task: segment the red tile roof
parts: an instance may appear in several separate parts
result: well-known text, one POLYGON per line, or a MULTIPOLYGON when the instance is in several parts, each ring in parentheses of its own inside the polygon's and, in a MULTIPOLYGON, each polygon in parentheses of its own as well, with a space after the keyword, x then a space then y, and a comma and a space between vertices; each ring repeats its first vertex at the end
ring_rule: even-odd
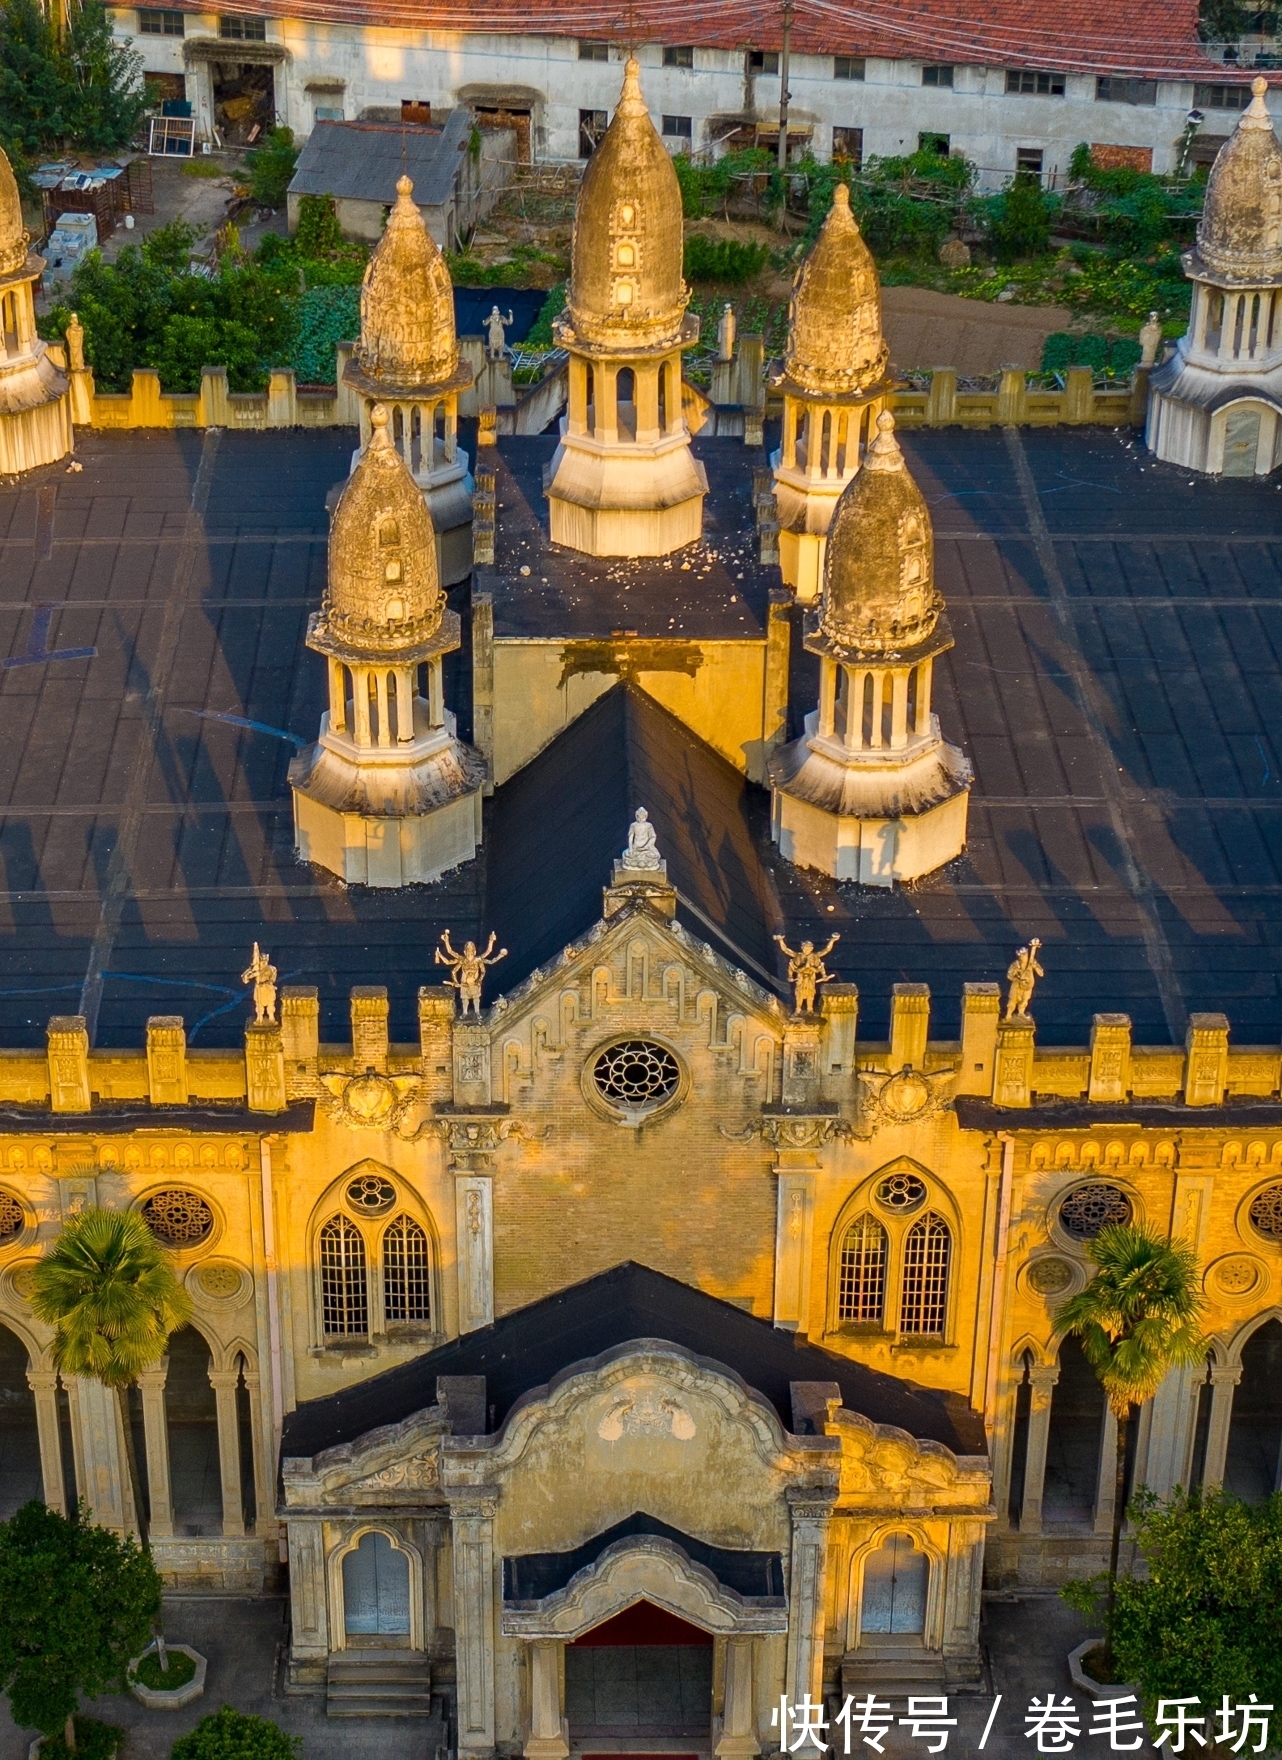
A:
MULTIPOLYGON (((932 62, 1039 68, 1059 72, 1110 73, 1148 78, 1246 80, 1252 71, 1227 68, 1207 58, 1197 39, 1197 0, 966 0, 797 0, 792 39, 794 50, 809 54, 850 54, 932 62)), ((427 0, 254 0, 253 6, 228 0, 225 11, 335 23, 484 34, 510 33, 693 44, 706 47, 774 49, 781 44, 779 9, 758 0, 674 0, 661 7, 628 0, 427 0)), ((183 10, 207 10, 209 0, 175 0, 183 10)))

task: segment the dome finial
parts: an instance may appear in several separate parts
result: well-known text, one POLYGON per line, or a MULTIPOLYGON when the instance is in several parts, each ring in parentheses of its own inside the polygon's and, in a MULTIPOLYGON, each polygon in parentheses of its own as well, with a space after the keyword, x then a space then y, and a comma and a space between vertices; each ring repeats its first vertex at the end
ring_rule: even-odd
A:
POLYGON ((1242 113, 1239 127, 1272 129, 1272 120, 1265 100, 1268 89, 1268 81, 1258 75, 1252 82, 1251 88, 1253 95, 1251 103, 1242 113))
POLYGON ((641 91, 639 75, 640 68, 635 56, 630 55, 625 63, 624 76, 618 110, 631 115, 646 113, 644 99, 641 91))
POLYGON ((413 182, 407 174, 403 173, 398 179, 396 185, 398 197, 398 202, 402 203, 411 199, 413 192, 413 182))
POLYGON ((883 410, 877 420, 878 433, 868 450, 864 468, 876 471, 902 471, 906 469, 904 458, 895 434, 895 422, 893 414, 888 410, 883 410))
POLYGON ((379 403, 374 405, 370 415, 372 429, 370 447, 389 447, 391 443, 389 432, 389 413, 385 405, 379 403))
POLYGON ((838 183, 833 190, 833 204, 838 207, 849 208, 850 202, 848 186, 844 183, 838 183))

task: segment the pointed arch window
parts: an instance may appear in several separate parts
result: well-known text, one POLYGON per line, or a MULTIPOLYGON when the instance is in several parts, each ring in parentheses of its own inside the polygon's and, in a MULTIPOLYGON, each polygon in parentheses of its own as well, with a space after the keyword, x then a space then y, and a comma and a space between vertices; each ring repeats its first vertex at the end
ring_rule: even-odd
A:
POLYGON ((324 1334, 328 1337, 367 1336, 369 1329, 366 1251, 363 1239, 355 1224, 340 1214, 324 1224, 320 1237, 320 1261, 324 1334))
POLYGON ((880 1324, 883 1320, 887 1255, 887 1237, 883 1226, 869 1213, 856 1218, 847 1230, 842 1242, 839 1268, 838 1317, 839 1321, 880 1324))
POLYGON ((900 1335, 918 1337, 942 1337, 945 1333, 952 1239, 948 1224, 938 1213, 931 1211, 914 1222, 904 1239, 899 1328, 900 1335))
POLYGON ((409 1216, 401 1214, 389 1224, 383 1236, 383 1280, 385 1321, 389 1324, 404 1323, 431 1324, 430 1260, 428 1240, 425 1230, 409 1216))

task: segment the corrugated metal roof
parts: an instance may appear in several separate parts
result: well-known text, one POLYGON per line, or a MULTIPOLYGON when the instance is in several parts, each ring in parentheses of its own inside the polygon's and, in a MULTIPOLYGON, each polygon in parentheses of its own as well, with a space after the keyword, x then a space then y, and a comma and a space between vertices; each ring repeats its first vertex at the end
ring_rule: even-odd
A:
POLYGON ((301 152, 288 193, 295 195, 329 195, 340 199, 392 204, 396 198, 396 183, 403 173, 413 181, 415 199, 420 207, 441 207, 448 201, 455 182, 461 153, 466 150, 471 125, 468 112, 460 107, 449 114, 442 129, 396 123, 318 121, 301 152))

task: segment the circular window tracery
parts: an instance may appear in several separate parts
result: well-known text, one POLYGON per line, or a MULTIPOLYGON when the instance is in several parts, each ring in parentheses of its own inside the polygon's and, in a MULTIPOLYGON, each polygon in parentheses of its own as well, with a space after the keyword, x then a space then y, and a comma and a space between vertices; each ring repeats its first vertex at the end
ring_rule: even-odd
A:
POLYGON ((21 1204, 11 1195, 0 1191, 0 1242, 8 1242, 22 1232, 25 1224, 25 1219, 21 1204))
POLYGON ((1133 1213, 1131 1201, 1121 1188, 1106 1182, 1093 1182, 1077 1188, 1064 1199, 1059 1208, 1060 1226, 1074 1239, 1086 1241, 1096 1238, 1106 1226, 1130 1223, 1133 1213))
POLYGON ((360 1214, 377 1215, 390 1208, 395 1201, 396 1193, 393 1184, 382 1175, 369 1173, 352 1180, 346 1188, 346 1197, 350 1206, 360 1214))
POLYGON ((649 1040, 631 1039, 612 1045, 600 1053, 593 1064, 592 1079, 598 1094, 611 1107, 633 1114, 652 1111, 670 1101, 678 1091, 681 1078, 680 1069, 674 1054, 661 1044, 649 1040))
POLYGON ((1251 1224, 1257 1232, 1272 1243, 1282 1245, 1282 1182, 1265 1187, 1257 1194, 1250 1204, 1248 1213, 1251 1224))
POLYGON ((198 1193, 184 1189, 171 1189, 155 1193, 142 1205, 142 1216, 152 1233, 165 1245, 175 1248, 191 1247, 207 1239, 213 1230, 214 1218, 210 1207, 198 1193))
POLYGON ((876 1188, 876 1198, 879 1204, 894 1212, 905 1213, 917 1208, 926 1200, 927 1190, 924 1181, 914 1174, 907 1172, 898 1172, 881 1179, 876 1188))

